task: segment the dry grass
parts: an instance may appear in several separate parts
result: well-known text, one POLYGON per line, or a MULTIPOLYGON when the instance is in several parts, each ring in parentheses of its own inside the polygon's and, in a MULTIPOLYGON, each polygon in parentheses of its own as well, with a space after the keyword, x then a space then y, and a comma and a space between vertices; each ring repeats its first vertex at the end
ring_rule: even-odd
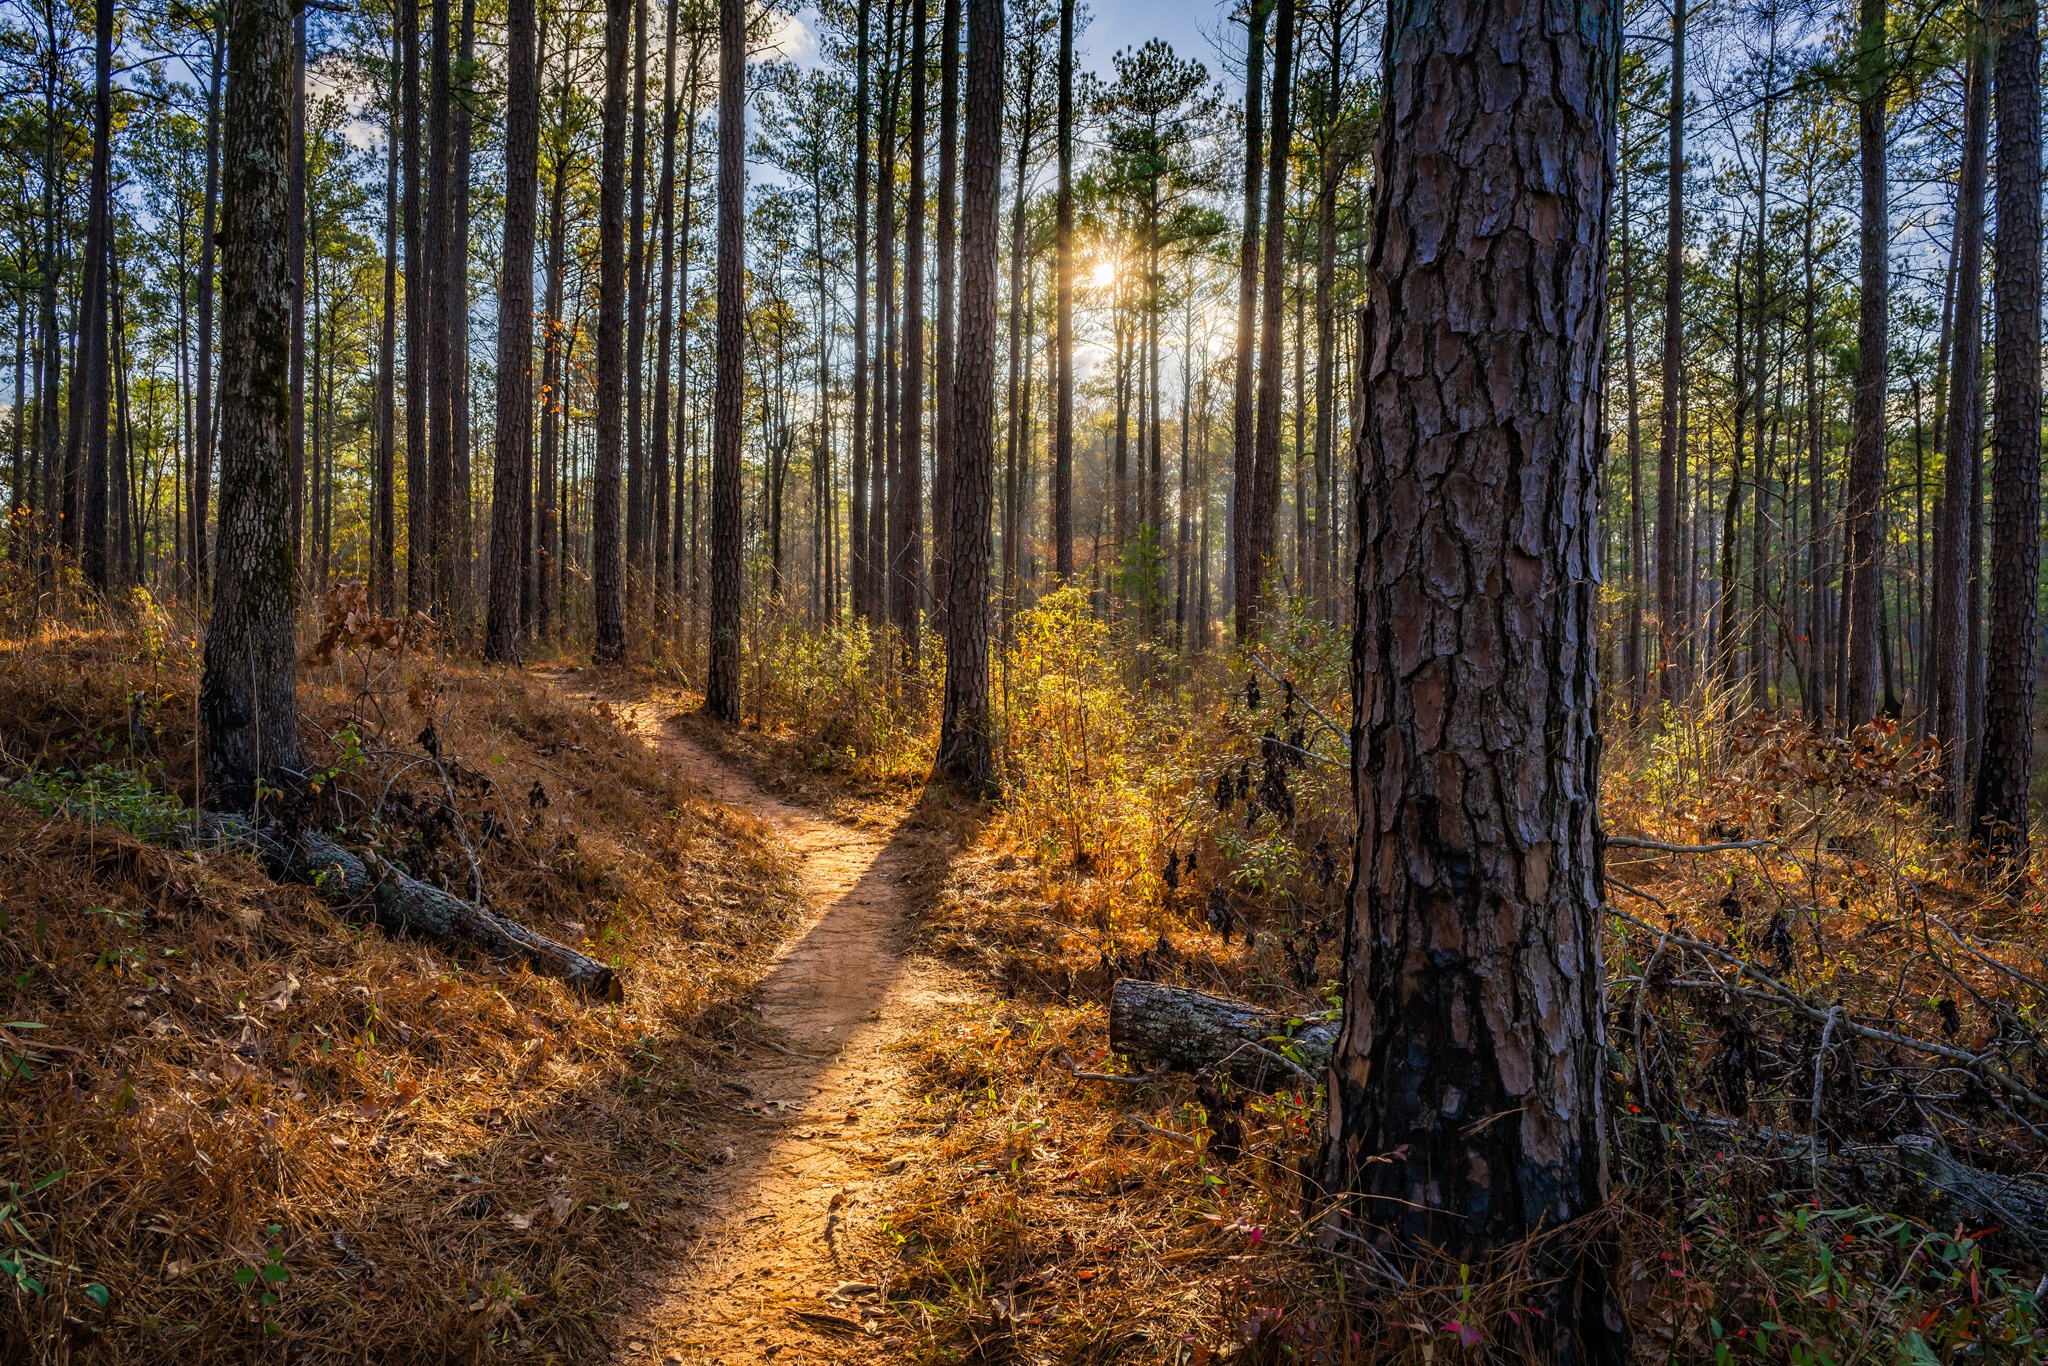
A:
MULTIPOLYGON (((678 1204, 713 1154, 700 1150, 705 1099, 742 1017, 739 1002, 799 908, 792 873, 755 823, 704 802, 611 720, 531 675, 361 654, 312 673, 304 699, 315 762, 339 768, 324 794, 355 828, 416 871, 462 888, 474 845, 495 907, 625 969, 625 1006, 588 1005, 553 982, 339 920, 307 890, 273 885, 245 858, 155 848, 113 824, 0 802, 0 944, 6 1211, 0 1254, 21 1271, 0 1321, 0 1358, 57 1362, 90 1343, 95 1361, 420 1361, 602 1358, 621 1290, 660 1258, 678 1204), (457 794, 450 822, 439 775, 413 736, 431 722, 457 794), (363 757, 345 761, 351 728, 363 757)), ((191 791, 192 634, 158 613, 130 627, 48 633, 0 647, 0 727, 8 779, 104 763, 174 793, 191 791)))

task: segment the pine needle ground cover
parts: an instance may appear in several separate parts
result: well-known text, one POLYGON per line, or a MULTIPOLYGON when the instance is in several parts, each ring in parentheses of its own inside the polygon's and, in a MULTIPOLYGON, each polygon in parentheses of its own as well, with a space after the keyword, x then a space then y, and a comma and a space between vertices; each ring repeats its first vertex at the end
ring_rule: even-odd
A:
MULTIPOLYGON (((1059 597, 1022 617, 1001 663, 1006 791, 984 819, 963 821, 935 794, 920 809, 956 830, 960 849, 927 905, 926 944, 980 970, 988 998, 930 1027, 917 1056, 935 1135, 886 1225, 898 1265, 888 1294, 921 1361, 1514 1361, 1539 1259, 1523 1246, 1484 1266, 1408 1261, 1324 1218, 1315 1177, 1326 1120, 1318 1084, 1248 1094, 1225 1078, 1147 1072, 1109 1048, 1107 998, 1122 976, 1177 984, 1262 1003, 1305 1026, 1335 1010, 1351 817, 1342 720, 1348 713, 1342 638, 1301 620, 1258 655, 1167 665, 1059 597)), ((2025 1361, 2045 1358, 2040 1236, 1959 1201, 1911 1168, 1920 1144, 1979 1175, 2010 1209, 2042 1208, 2048 1071, 2039 1033, 2045 990, 2038 902, 1929 824, 1927 753, 1907 731, 1884 722, 1840 739, 1790 719, 1728 718, 1706 703, 1654 718, 1610 717, 1604 779, 1610 906, 1606 943, 1613 1205, 1588 1233, 1612 1240, 1623 1275, 1622 1304, 1645 1360, 1834 1362, 2025 1361)), ((741 743, 762 766, 806 753, 824 719, 791 714, 741 743)), ((786 781, 819 785, 816 769, 790 766, 786 781)))
POLYGON ((624 1004, 589 1003, 550 980, 340 918, 309 889, 275 884, 245 854, 175 847, 190 816, 195 649, 190 626, 144 610, 133 628, 53 629, 0 644, 0 1160, 0 1270, 10 1282, 0 1321, 0 1359, 118 1362, 601 1359, 621 1291, 677 1243, 676 1209, 707 1165, 730 1159, 704 1142, 702 1118, 751 985, 799 910, 789 865, 757 825, 685 788, 607 714, 528 674, 455 667, 422 650, 347 630, 301 691, 327 825, 459 895, 479 875, 495 909, 621 969, 624 1004))

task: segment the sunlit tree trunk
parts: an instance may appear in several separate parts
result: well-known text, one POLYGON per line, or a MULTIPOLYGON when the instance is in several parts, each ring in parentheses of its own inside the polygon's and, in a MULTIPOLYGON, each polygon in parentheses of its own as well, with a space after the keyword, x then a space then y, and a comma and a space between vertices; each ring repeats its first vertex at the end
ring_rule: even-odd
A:
POLYGON ((853 330, 851 471, 848 538, 851 603, 855 616, 870 617, 866 531, 869 495, 869 328, 871 128, 870 59, 871 0, 859 0, 857 12, 855 95, 856 155, 853 180, 854 210, 854 311, 853 330))
POLYGON ((534 634, 540 642, 553 640, 559 618, 560 574, 557 458, 560 432, 567 415, 563 355, 566 328, 563 306, 569 143, 570 82, 575 44, 565 31, 562 55, 562 72, 557 85, 558 111, 553 139, 543 332, 540 451, 535 493, 535 585, 534 634))
POLYGON ((380 323, 375 457, 371 511, 370 598, 374 611, 389 616, 396 608, 395 565, 396 372, 400 118, 403 56, 394 12, 386 155, 386 184, 384 226, 384 272, 380 323))
POLYGON ((922 470, 924 386, 924 257, 927 90, 926 34, 929 25, 928 0, 910 0, 910 113, 907 156, 909 171, 905 212, 900 419, 890 485, 888 600, 891 620, 906 660, 916 663, 920 646, 919 622, 922 591, 922 470))
MULTIPOLYGON (((1398 7, 1390 17, 1367 288, 1371 330, 1359 490, 1362 540, 1354 644, 1353 783, 1359 819, 1345 952, 1345 1022, 1332 1063, 1325 1189, 1348 1194, 1353 1227, 1394 1252, 1474 1262, 1592 1213, 1605 1202, 1598 709, 1595 629, 1609 203, 1621 15, 1604 3, 1584 4, 1565 22, 1549 7, 1398 7), (1518 92, 1509 116, 1489 116, 1485 92, 1505 82, 1518 92), (1472 291, 1492 306, 1451 326, 1451 310, 1472 291), (1497 217, 1496 204, 1526 204, 1526 216, 1497 217)), ((1534 1360, 1623 1360, 1628 1346, 1601 1245, 1567 1237, 1535 1246, 1541 1315, 1524 1319, 1534 1360)))
POLYGON ((1667 123, 1668 171, 1660 425, 1660 441, 1657 472, 1656 575, 1659 694, 1663 701, 1675 701, 1681 681, 1676 665, 1680 646, 1680 594, 1678 545, 1681 525, 1678 484, 1681 437, 1680 409, 1684 361, 1684 327, 1683 314, 1685 47, 1688 0, 1674 0, 1670 57, 1670 99, 1667 123))
POLYGON ((629 198, 626 256, 627 286, 627 334, 625 368, 626 450, 625 527, 626 551, 625 612, 638 632, 643 624, 649 573, 648 477, 643 395, 646 303, 645 240, 647 0, 633 0, 633 101, 628 170, 629 198))
POLYGON ((305 766, 296 710, 294 638, 296 579, 290 522, 289 369, 292 268, 289 252, 292 47, 291 8, 284 0, 229 0, 227 20, 229 70, 224 122, 220 400, 222 481, 215 593, 206 638, 198 709, 208 801, 229 810, 252 810, 262 787, 287 788, 303 783, 305 766))
POLYGON ((407 492, 407 612, 431 613, 433 580, 428 437, 432 359, 431 252, 423 211, 422 116, 420 89, 422 75, 417 0, 396 0, 403 65, 401 156, 404 185, 404 259, 406 355, 405 400, 407 492))
POLYGON ((936 236, 937 240, 933 428, 934 472, 932 495, 932 599, 935 613, 943 616, 948 596, 946 584, 952 482, 955 291, 957 243, 957 189, 960 19, 961 0, 942 0, 940 68, 941 72, 939 177, 936 236))
POLYGON ((742 597, 742 494, 741 445, 744 395, 743 340, 745 63, 744 0, 719 0, 719 96, 715 366, 713 406, 710 645, 704 708, 726 724, 738 724, 741 715, 740 660, 742 597))
POLYGON ((2037 603, 2040 567, 2041 279, 2042 215, 2039 17, 2037 0, 2002 0, 1996 8, 1997 172, 1993 342, 1991 573, 1982 750, 1977 771, 1972 833, 2023 871, 2028 854, 2037 603))

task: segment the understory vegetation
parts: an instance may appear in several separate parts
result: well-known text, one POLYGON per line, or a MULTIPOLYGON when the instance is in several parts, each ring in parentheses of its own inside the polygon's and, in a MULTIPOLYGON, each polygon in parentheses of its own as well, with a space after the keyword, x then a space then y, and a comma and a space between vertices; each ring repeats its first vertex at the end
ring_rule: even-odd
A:
MULTIPOLYGON (((1541 1249, 1519 1245, 1485 1265, 1397 1266, 1324 1219, 1315 1175, 1326 1125, 1320 1075, 1253 1095, 1225 1078, 1139 1072, 1110 1050, 1106 1003, 1119 977, 1174 983, 1268 1005, 1302 1025, 1337 1015, 1351 840, 1344 632, 1297 613, 1256 652, 1148 657, 1068 594, 1021 613, 997 669, 1004 793, 973 826, 928 912, 926 944, 979 969, 992 1000, 934 1026, 921 1046, 931 1102, 952 1114, 936 1153, 888 1216, 902 1270, 891 1294, 927 1361, 1482 1361, 1515 1359, 1541 1249)), ((1837 1363, 2048 1360, 2041 1229, 2014 1229, 1940 1188, 1955 1163, 2022 1210, 2044 1209, 2044 963, 2037 898, 1943 836, 1923 809, 1935 781, 1926 745, 1887 720, 1840 739, 1790 716, 1737 715, 1703 696, 1656 717, 1610 713, 1603 776, 1609 900, 1605 944, 1613 1205, 1590 1231, 1619 1247, 1620 1301, 1647 1359, 1837 1363)), ((766 772, 816 795, 917 797, 932 719, 914 682, 856 638, 796 644, 767 662, 780 698, 733 747, 766 772)))

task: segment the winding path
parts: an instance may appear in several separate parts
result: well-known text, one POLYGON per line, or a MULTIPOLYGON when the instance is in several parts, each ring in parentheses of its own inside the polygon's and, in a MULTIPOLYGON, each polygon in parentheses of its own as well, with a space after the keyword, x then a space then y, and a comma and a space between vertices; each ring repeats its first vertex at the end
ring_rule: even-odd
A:
POLYGON ((757 1006, 769 1048, 753 1047, 727 1083, 732 1107, 710 1135, 713 1157, 692 1230, 665 1271, 626 1306, 618 1336, 623 1361, 723 1366, 887 1360, 902 1325, 880 1307, 881 1291, 862 1255, 861 1226, 874 1218, 880 1194, 914 1149, 916 1092, 896 1046, 937 1008, 969 995, 959 975, 908 953, 909 909, 903 890, 924 842, 900 827, 871 832, 828 818, 765 793, 685 735, 669 709, 645 702, 616 707, 642 738, 726 805, 751 812, 771 825, 800 857, 813 917, 786 942, 757 991, 757 1006))

